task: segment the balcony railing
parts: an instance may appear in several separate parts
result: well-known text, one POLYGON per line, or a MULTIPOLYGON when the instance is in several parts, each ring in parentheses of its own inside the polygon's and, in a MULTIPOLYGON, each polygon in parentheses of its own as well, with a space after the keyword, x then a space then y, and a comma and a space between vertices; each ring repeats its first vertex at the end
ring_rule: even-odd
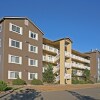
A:
POLYGON ((71 53, 66 51, 65 52, 65 56, 67 57, 71 57, 71 53))
POLYGON ((81 76, 84 74, 82 72, 78 72, 73 75, 81 76))
POLYGON ((65 62, 65 68, 71 68, 71 63, 69 63, 65 62))
POLYGON ((54 62, 58 61, 60 58, 60 53, 58 53, 54 58, 54 62))
POLYGON ((86 69, 90 70, 90 67, 88 66, 81 65, 78 63, 79 64, 73 63, 72 62, 72 66, 76 68, 84 69, 88 68, 86 69))
POLYGON ((83 58, 79 56, 75 56, 77 55, 72 54, 69 52, 65 51, 65 56, 70 57, 74 59, 78 59, 77 60, 85 62, 90 63, 90 60, 83 58))
POLYGON ((67 79, 71 79, 71 74, 66 74, 66 72, 64 78, 67 79))
POLYGON ((60 79, 60 76, 57 76, 55 80, 56 80, 57 83, 60 79))
POLYGON ((85 62, 90 63, 90 60, 77 56, 72 54, 71 56, 74 60, 75 59, 85 62))
POLYGON ((43 44, 43 49, 48 51, 53 52, 58 54, 59 50, 53 47, 46 45, 43 44))
POLYGON ((53 73, 55 73, 59 71, 60 69, 60 65, 56 65, 58 66, 54 66, 53 69, 53 73))
POLYGON ((54 58, 49 59, 49 57, 47 56, 43 56, 43 61, 54 63, 54 58))

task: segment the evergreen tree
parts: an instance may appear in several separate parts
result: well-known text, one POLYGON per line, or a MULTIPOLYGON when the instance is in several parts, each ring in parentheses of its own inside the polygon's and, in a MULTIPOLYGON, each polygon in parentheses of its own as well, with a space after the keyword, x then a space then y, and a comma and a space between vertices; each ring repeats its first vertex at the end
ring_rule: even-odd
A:
POLYGON ((53 83, 55 78, 54 73, 53 75, 53 70, 52 65, 48 65, 47 68, 47 70, 46 68, 43 74, 43 81, 49 83, 53 83))

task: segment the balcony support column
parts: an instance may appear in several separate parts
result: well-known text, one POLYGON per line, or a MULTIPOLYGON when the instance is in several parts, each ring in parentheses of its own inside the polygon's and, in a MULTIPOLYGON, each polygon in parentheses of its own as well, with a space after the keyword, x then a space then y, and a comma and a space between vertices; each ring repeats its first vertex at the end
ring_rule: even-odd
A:
MULTIPOLYGON (((72 48, 71 45, 72 45, 70 41, 69 42, 66 46, 65 49, 66 47, 67 53, 68 51, 71 55, 72 48)), ((71 74, 72 76, 72 68, 68 68, 67 70, 67 67, 65 73, 67 74, 71 74)), ((71 79, 67 79, 65 80, 66 84, 72 84, 72 77, 71 75, 71 79)), ((71 64, 72 62, 72 60, 70 56, 67 60, 66 58, 66 62, 71 64)))
POLYGON ((61 40, 60 43, 60 84, 65 84, 65 78, 64 80, 65 70, 65 40, 61 40))

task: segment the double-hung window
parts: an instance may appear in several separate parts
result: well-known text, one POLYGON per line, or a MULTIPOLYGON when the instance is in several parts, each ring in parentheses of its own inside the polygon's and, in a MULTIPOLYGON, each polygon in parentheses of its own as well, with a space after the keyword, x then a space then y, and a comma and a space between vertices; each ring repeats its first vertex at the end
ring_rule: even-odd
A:
POLYGON ((38 73, 32 73, 28 72, 28 80, 38 79, 38 73))
POLYGON ((9 46, 12 47, 20 49, 22 49, 22 42, 12 39, 9 38, 9 46))
POLYGON ((36 46, 30 45, 29 43, 29 52, 38 53, 38 47, 36 46))
POLYGON ((17 71, 8 71, 8 79, 14 79, 21 78, 22 77, 22 73, 17 71))
POLYGON ((33 66, 38 67, 38 60, 32 59, 29 58, 28 60, 28 64, 29 66, 33 66))
POLYGON ((29 31, 29 38, 31 38, 37 40, 38 40, 38 34, 31 31, 29 31))
POLYGON ((14 24, 10 23, 9 26, 9 30, 11 31, 22 35, 22 27, 18 26, 14 24))
POLYGON ((13 55, 8 55, 8 61, 9 63, 22 64, 22 57, 17 56, 13 55))

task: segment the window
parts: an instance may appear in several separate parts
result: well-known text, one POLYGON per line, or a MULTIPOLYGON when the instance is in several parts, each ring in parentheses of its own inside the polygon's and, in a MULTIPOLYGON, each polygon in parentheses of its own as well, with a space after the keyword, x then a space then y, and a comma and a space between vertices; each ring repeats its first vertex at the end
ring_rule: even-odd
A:
POLYGON ((28 80, 38 79, 38 73, 32 73, 28 72, 28 80))
POLYGON ((35 46, 29 44, 29 52, 39 53, 38 52, 38 48, 39 47, 35 46))
POLYGON ((11 31, 22 35, 22 27, 20 27, 11 23, 9 25, 9 30, 11 31))
POLYGON ((31 31, 29 31, 29 38, 31 38, 37 40, 38 40, 38 34, 31 31))
POLYGON ((0 48, 1 46, 1 38, 0 40, 0 48))
POLYGON ((9 38, 9 46, 12 47, 20 49, 22 49, 22 42, 15 40, 9 38))
POLYGON ((9 55, 8 58, 9 63, 22 64, 22 57, 11 55, 9 55))
POLYGON ((2 32, 2 24, 0 24, 0 32, 2 32))
POLYGON ((38 67, 38 60, 32 59, 29 58, 28 61, 28 65, 30 66, 34 66, 38 67))
POLYGON ((21 78, 22 77, 22 73, 17 71, 8 71, 8 79, 17 79, 18 77, 21 78))

